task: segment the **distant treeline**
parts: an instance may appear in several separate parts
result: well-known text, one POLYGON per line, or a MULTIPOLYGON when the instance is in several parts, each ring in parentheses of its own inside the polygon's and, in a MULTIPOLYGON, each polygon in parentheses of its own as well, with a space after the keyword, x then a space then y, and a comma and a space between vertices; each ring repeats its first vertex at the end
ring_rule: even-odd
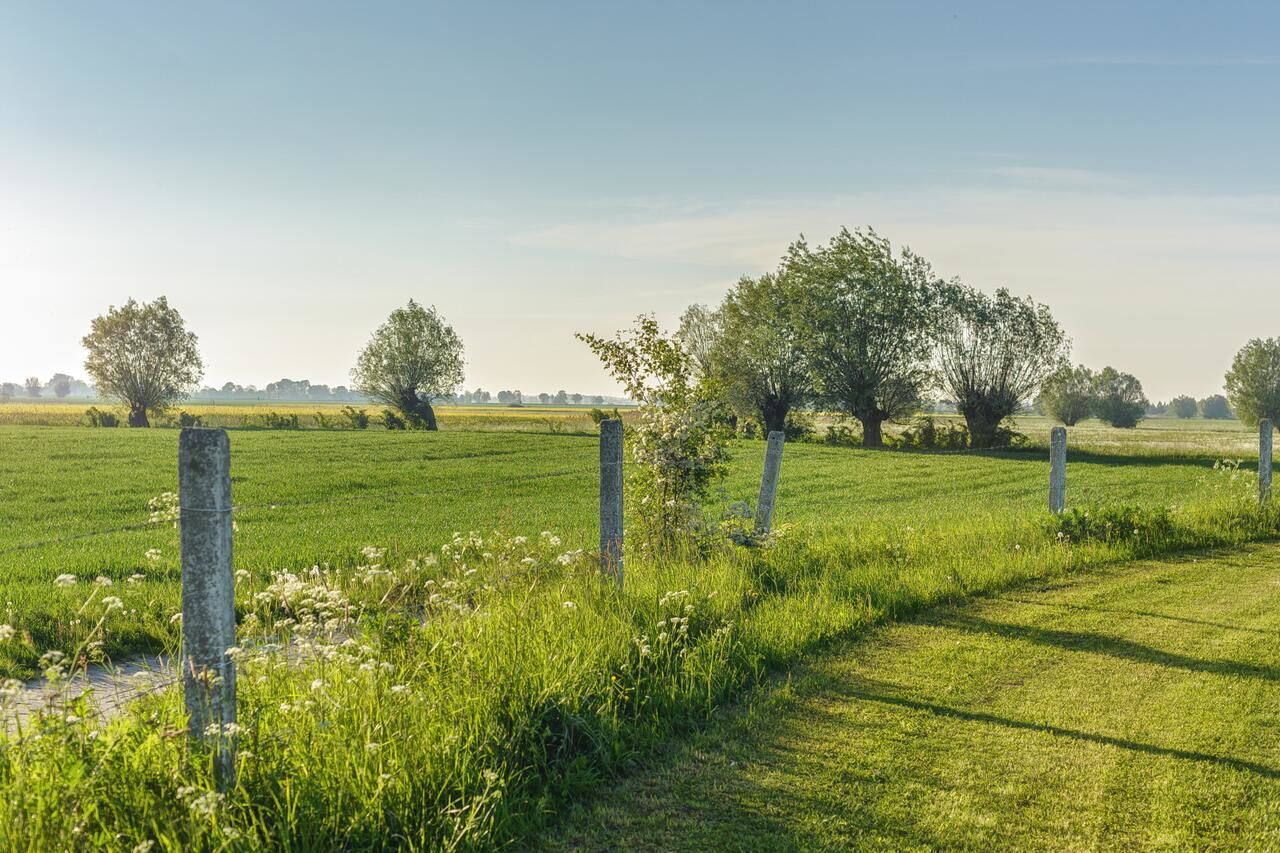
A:
MULTIPOLYGON (((219 387, 204 386, 190 395, 192 400, 218 400, 239 401, 268 400, 286 402, 368 402, 368 397, 346 386, 330 386, 326 384, 284 378, 261 387, 228 382, 219 387)), ((478 404, 495 403, 509 405, 612 405, 626 403, 624 398, 559 391, 527 395, 518 390, 501 390, 495 393, 478 388, 436 398, 439 403, 478 404)), ((20 399, 102 399, 96 389, 85 381, 60 373, 45 381, 31 376, 22 383, 10 382, 0 383, 0 401, 20 399)))

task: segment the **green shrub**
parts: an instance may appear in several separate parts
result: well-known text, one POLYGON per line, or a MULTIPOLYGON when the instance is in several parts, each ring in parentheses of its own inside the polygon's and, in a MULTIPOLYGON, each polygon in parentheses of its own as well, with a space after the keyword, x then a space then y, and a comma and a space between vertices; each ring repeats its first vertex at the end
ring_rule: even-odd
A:
POLYGON ((112 412, 101 410, 96 407, 90 407, 85 413, 88 426, 98 428, 110 428, 119 426, 119 417, 112 412))
POLYGON ((842 424, 828 426, 823 441, 829 445, 843 447, 859 447, 863 445, 861 431, 842 424))
POLYGON ((347 406, 342 409, 342 413, 347 419, 351 428, 363 430, 369 427, 370 417, 365 409, 358 410, 351 406, 347 406))
MULTIPOLYGON (((925 414, 916 418, 913 422, 913 426, 902 433, 902 446, 909 448, 955 450, 968 448, 970 444, 968 429, 963 425, 949 420, 941 428, 935 419, 925 414)), ((1011 432, 1003 427, 997 429, 997 435, 1011 432)))
POLYGON ((391 430, 405 430, 407 427, 407 421, 395 412, 389 409, 384 409, 382 413, 383 423, 386 429, 391 430))
POLYGON ((295 430, 301 428, 300 422, 297 414, 282 415, 273 411, 262 416, 262 422, 265 427, 269 429, 291 429, 295 430))
POLYGON ((593 407, 588 414, 594 424, 598 426, 603 420, 621 419, 622 417, 616 406, 611 412, 607 412, 602 409, 597 407, 593 407))
POLYGON ((184 410, 179 413, 176 422, 178 426, 184 428, 200 427, 204 426, 202 417, 188 412, 184 410))

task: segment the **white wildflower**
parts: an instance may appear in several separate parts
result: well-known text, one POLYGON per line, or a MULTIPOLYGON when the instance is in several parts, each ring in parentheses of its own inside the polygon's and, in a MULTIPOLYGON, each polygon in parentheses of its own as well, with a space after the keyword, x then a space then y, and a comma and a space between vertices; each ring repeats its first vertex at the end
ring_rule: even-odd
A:
POLYGON ((65 587, 73 586, 76 582, 76 577, 71 574, 60 574, 54 579, 54 586, 65 587))

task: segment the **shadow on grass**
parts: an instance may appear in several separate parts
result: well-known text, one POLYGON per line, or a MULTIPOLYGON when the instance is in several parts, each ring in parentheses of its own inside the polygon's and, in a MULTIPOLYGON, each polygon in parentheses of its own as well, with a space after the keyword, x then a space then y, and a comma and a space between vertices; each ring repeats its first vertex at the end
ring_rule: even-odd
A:
POLYGON ((1245 632, 1263 635, 1276 635, 1280 633, 1276 631, 1234 625, 1212 621, 1141 610, 1046 602, 1002 595, 999 600, 1030 606, 1060 609, 1075 612, 1094 612, 1163 620, 1240 632, 1245 632))
POLYGON ((875 693, 854 688, 842 692, 849 698, 930 713, 936 716, 968 722, 988 724, 1018 730, 1039 732, 1086 742, 1109 746, 1145 754, 1217 765, 1256 774, 1271 779, 1280 778, 1280 770, 1266 765, 1237 758, 1155 745, 1063 727, 1012 719, 985 712, 967 710, 905 697, 875 693))
POLYGON ((1166 651, 1119 637, 1089 632, 1059 630, 986 620, 979 617, 954 614, 938 619, 939 624, 974 633, 984 633, 1072 651, 1090 652, 1141 663, 1145 663, 1192 672, 1254 678, 1280 682, 1280 669, 1266 665, 1227 660, 1204 659, 1166 651))

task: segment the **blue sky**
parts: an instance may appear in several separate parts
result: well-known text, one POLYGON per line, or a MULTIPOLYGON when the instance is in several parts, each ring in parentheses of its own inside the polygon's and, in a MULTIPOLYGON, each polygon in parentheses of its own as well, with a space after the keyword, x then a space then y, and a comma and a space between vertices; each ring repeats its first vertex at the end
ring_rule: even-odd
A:
POLYGON ((572 332, 610 332, 649 310, 670 323, 690 301, 714 302, 738 276, 767 270, 798 233, 821 241, 841 225, 867 225, 931 258, 937 271, 989 290, 1002 285, 1049 303, 1074 340, 1077 360, 1134 371, 1152 398, 1216 392, 1233 351, 1248 337, 1280 335, 1280 172, 1275 168, 1280 115, 1280 15, 1271 4, 749 3, 0 3, 0 304, 9 332, 0 336, 0 378, 81 371, 80 336, 107 305, 166 293, 201 338, 209 382, 263 383, 284 376, 342 384, 360 346, 383 316, 411 297, 437 305, 468 343, 468 387, 608 391, 613 387, 572 332))

